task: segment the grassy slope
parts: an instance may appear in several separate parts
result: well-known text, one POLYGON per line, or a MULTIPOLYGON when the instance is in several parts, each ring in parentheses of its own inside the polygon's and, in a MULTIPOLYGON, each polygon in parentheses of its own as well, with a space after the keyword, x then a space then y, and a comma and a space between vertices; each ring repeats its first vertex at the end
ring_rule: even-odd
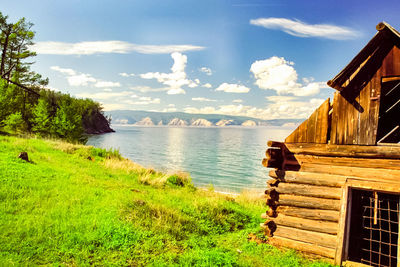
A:
POLYGON ((0 136, 0 265, 64 264, 71 265, 153 265, 158 266, 175 264, 184 266, 197 265, 211 266, 220 265, 261 266, 295 266, 310 265, 319 266, 325 264, 306 261, 292 251, 282 252, 266 244, 259 245, 246 241, 249 233, 259 233, 259 216, 265 209, 261 202, 242 197, 235 200, 208 191, 198 190, 189 185, 183 187, 175 185, 181 176, 171 176, 143 169, 139 166, 127 160, 119 159, 117 153, 108 152, 104 150, 58 142, 0 136), (33 163, 28 163, 16 158, 20 151, 27 151, 33 163), (87 160, 89 155, 94 161, 87 160))

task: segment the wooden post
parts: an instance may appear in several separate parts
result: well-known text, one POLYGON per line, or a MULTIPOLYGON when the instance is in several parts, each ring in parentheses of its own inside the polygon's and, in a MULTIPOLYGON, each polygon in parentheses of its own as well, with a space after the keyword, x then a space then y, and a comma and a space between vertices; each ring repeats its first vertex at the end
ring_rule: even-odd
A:
POLYGON ((342 192, 340 213, 339 226, 336 245, 335 260, 335 264, 337 265, 341 265, 344 248, 345 234, 347 229, 346 225, 347 209, 349 204, 348 203, 348 194, 349 188, 348 186, 344 186, 342 192))

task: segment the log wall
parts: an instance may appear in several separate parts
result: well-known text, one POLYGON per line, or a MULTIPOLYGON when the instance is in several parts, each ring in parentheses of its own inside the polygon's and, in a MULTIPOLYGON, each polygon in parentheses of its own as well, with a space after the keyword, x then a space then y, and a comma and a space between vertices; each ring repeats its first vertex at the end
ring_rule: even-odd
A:
POLYGON ((266 201, 269 208, 261 217, 266 221, 261 225, 271 244, 295 249, 310 255, 323 257, 340 265, 342 254, 344 230, 343 226, 347 204, 343 196, 348 187, 400 192, 400 146, 365 146, 331 145, 269 142, 270 147, 267 151, 267 157, 263 160, 264 167, 275 168, 269 172, 270 179, 267 183, 269 188, 265 191, 266 201))

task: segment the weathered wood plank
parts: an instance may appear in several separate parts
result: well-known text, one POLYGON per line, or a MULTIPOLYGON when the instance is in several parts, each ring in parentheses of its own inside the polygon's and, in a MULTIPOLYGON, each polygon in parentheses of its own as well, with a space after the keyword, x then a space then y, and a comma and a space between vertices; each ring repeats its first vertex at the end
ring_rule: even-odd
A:
POLYGON ((281 206, 304 207, 303 208, 325 209, 328 210, 339 210, 340 208, 340 201, 335 199, 326 199, 322 198, 310 197, 294 195, 284 194, 280 194, 279 197, 278 205, 281 206))
POLYGON ((340 199, 341 193, 341 188, 321 186, 310 185, 290 183, 279 183, 278 187, 274 188, 280 194, 292 194, 302 196, 318 197, 322 198, 331 199, 340 199))
POLYGON ((299 166, 305 163, 312 163, 324 165, 350 166, 363 168, 365 167, 372 168, 387 169, 400 170, 400 159, 380 159, 360 158, 338 157, 328 157, 318 156, 299 154, 294 154, 288 158, 291 158, 291 163, 299 166))
POLYGON ((362 112, 360 112, 358 120, 360 131, 359 140, 358 144, 367 144, 369 128, 368 127, 368 120, 369 114, 368 116, 369 108, 369 101, 370 87, 370 83, 368 83, 361 91, 359 97, 360 101, 359 99, 360 107, 362 108, 362 112))
POLYGON ((321 143, 326 144, 328 140, 329 119, 330 102, 330 98, 328 98, 321 106, 318 111, 318 123, 317 121, 318 134, 317 138, 316 143, 321 143))
POLYGON ((335 92, 334 95, 332 106, 332 110, 331 123, 330 142, 330 144, 337 144, 337 132, 338 116, 339 112, 338 107, 338 98, 339 92, 335 92))
POLYGON ((395 45, 392 50, 393 58, 392 62, 393 64, 393 73, 389 75, 400 75, 400 48, 395 45))
POLYGON ((307 172, 285 171, 272 170, 269 172, 269 176, 277 180, 286 182, 287 183, 311 184, 314 185, 325 186, 340 187, 344 185, 346 178, 346 176, 337 175, 333 175, 320 173, 307 172))
POLYGON ((381 69, 379 69, 370 82, 372 85, 370 96, 369 128, 370 129, 369 134, 368 141, 367 145, 375 145, 377 141, 376 139, 378 126, 379 110, 380 102, 378 96, 380 96, 381 92, 381 78, 382 76, 381 69))
POLYGON ((279 206, 276 211, 276 215, 279 216, 280 214, 302 218, 308 219, 325 221, 338 222, 339 220, 339 215, 340 217, 339 211, 331 210, 318 209, 306 208, 295 207, 285 206, 279 206))
POLYGON ((298 141, 301 143, 305 143, 307 140, 307 128, 308 120, 305 120, 299 127, 298 137, 298 141))
POLYGON ((283 214, 278 214, 277 218, 272 218, 265 216, 267 220, 271 220, 278 226, 284 226, 317 232, 323 233, 332 234, 336 235, 338 231, 338 223, 326 221, 313 220, 304 218, 291 216, 287 216, 283 214))
POLYGON ((364 168, 343 166, 325 165, 322 169, 320 164, 307 163, 303 163, 300 168, 300 171, 310 172, 314 172, 318 173, 323 172, 328 174, 341 175, 349 177, 357 177, 363 179, 368 179, 374 181, 379 181, 394 182, 399 180, 400 174, 400 170, 395 170, 387 169, 383 171, 382 169, 370 168, 364 168))
POLYGON ((295 142, 300 143, 327 143, 328 119, 328 115, 330 106, 329 102, 329 98, 321 104, 321 106, 316 109, 307 120, 306 120, 291 133, 285 140, 285 142, 291 143, 295 142))
POLYGON ((346 182, 346 186, 356 188, 360 188, 380 191, 385 192, 400 192, 400 180, 396 181, 386 182, 381 180, 377 181, 374 181, 356 178, 348 178, 346 182))
POLYGON ((308 120, 307 123, 306 131, 307 135, 306 140, 307 143, 314 143, 316 139, 316 128, 318 112, 318 109, 316 109, 311 115, 308 120))
POLYGON ((268 243, 272 245, 277 247, 281 247, 290 248, 301 252, 310 253, 333 259, 334 257, 334 253, 335 253, 334 249, 324 247, 313 244, 308 243, 295 240, 288 238, 276 236, 268 239, 268 243))
POLYGON ((340 145, 320 144, 298 143, 283 143, 279 142, 269 141, 268 144, 271 147, 280 147, 290 153, 296 154, 300 154, 322 156, 340 157, 363 158, 381 158, 396 159, 400 159, 400 146, 392 145, 394 146, 371 146, 349 145, 340 145))
POLYGON ((347 103, 343 96, 341 92, 338 96, 338 109, 339 115, 338 113, 337 130, 337 144, 345 144, 344 140, 345 132, 345 125, 347 113, 346 115, 345 113, 346 108, 345 104, 347 103))
POLYGON ((349 226, 346 227, 346 219, 350 219, 350 216, 347 216, 349 199, 348 198, 348 186, 346 185, 342 191, 341 201, 340 216, 339 220, 337 238, 336 243, 335 260, 335 264, 340 265, 343 257, 344 248, 345 232, 349 230, 349 226))
POLYGON ((274 238, 276 236, 297 240, 302 242, 309 243, 324 247, 329 248, 335 249, 336 243, 336 235, 333 235, 322 233, 310 231, 302 230, 295 228, 282 226, 278 226, 273 234, 274 238))

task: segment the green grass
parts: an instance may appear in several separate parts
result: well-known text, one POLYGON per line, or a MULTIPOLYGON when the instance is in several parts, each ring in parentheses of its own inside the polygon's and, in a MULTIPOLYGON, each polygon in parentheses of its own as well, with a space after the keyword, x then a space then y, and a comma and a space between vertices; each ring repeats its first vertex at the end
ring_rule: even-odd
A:
POLYGON ((253 199, 243 195, 235 199, 209 191, 196 189, 185 174, 167 174, 145 169, 121 157, 118 152, 62 142, 0 136, 0 265, 71 265, 86 266, 91 265, 122 266, 133 265, 168 266, 172 265, 187 266, 327 266, 322 262, 314 262, 304 259, 293 251, 281 251, 271 246, 247 241, 248 234, 253 233, 262 237, 259 225, 262 221, 259 216, 266 208, 261 199, 253 199), (16 158, 21 151, 28 152, 31 163, 16 158))

